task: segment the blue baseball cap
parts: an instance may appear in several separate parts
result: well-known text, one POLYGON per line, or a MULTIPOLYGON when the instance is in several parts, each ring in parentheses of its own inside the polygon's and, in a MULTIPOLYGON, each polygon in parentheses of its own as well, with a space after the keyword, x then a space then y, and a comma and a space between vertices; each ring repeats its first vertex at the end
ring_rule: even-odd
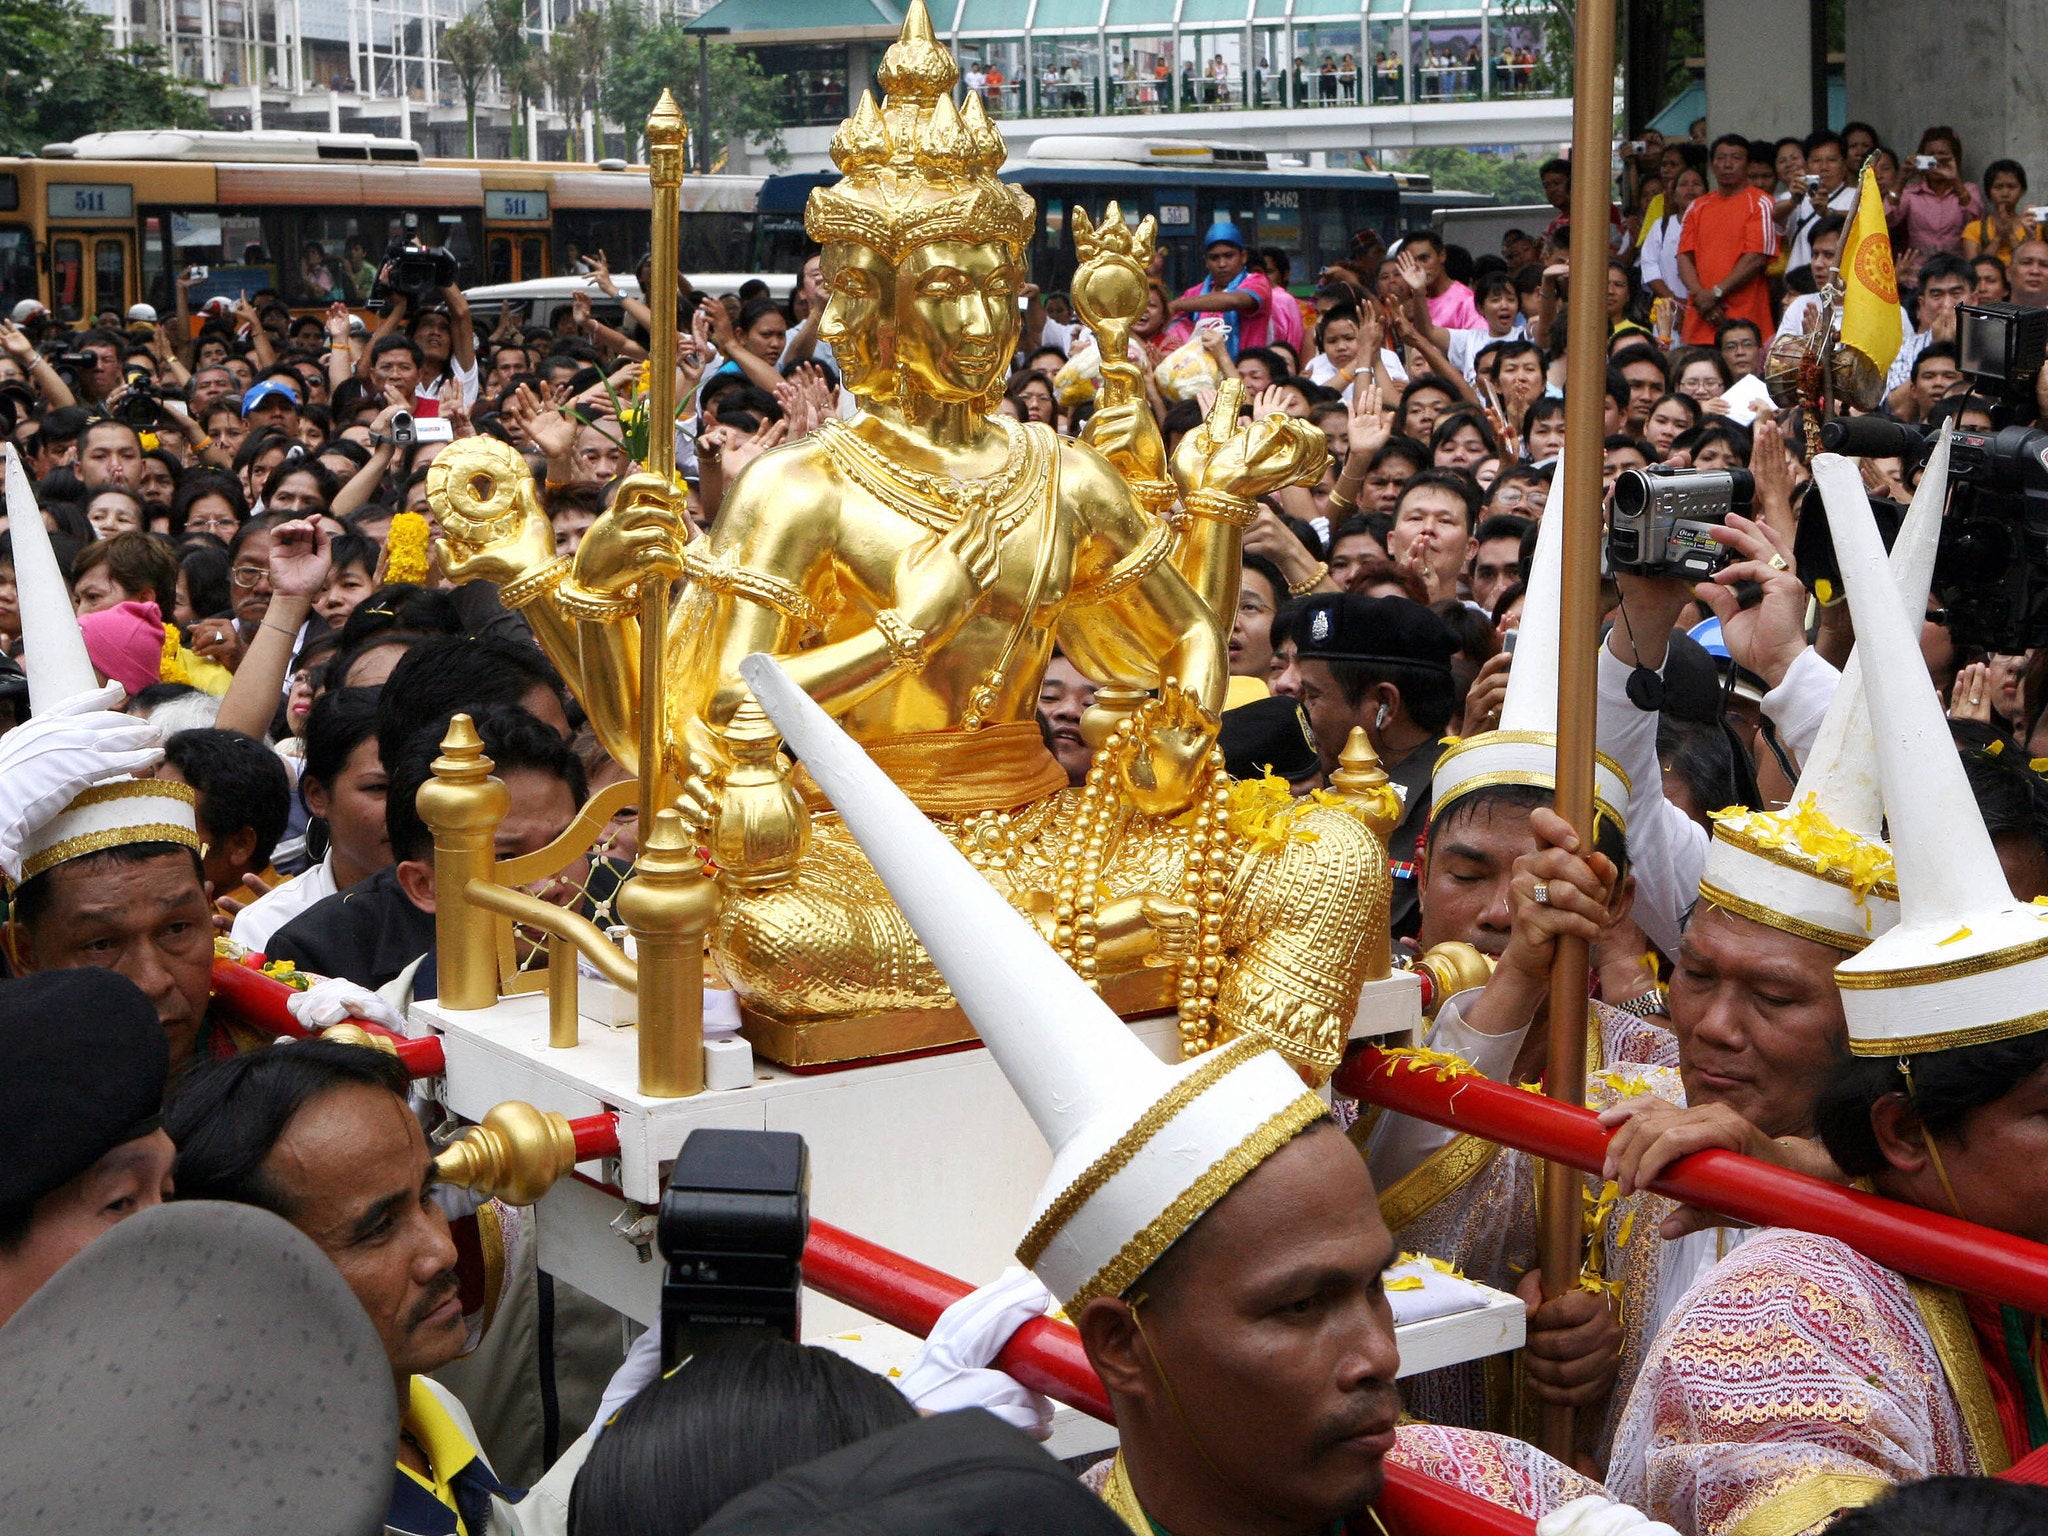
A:
POLYGON ((1203 241, 1205 251, 1211 246, 1221 243, 1232 245, 1242 250, 1247 248, 1246 242, 1238 226, 1229 220, 1219 220, 1210 227, 1203 241))
POLYGON ((245 418, 266 400, 274 396, 282 396, 296 409, 300 403, 297 391, 288 383, 279 378, 267 378, 257 382, 243 397, 242 414, 245 418))

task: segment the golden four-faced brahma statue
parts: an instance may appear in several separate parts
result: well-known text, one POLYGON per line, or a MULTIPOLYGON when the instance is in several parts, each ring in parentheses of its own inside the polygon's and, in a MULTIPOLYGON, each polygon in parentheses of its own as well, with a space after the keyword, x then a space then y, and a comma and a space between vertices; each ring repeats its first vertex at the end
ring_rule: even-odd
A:
POLYGON ((1153 221, 1130 230, 1113 204, 1098 226, 1076 209, 1074 301, 1104 357, 1098 407, 1079 441, 996 414, 1017 342, 1033 201, 996 177, 1006 151, 974 94, 955 107, 956 68, 916 0, 878 75, 885 101, 866 96, 831 144, 843 180, 810 195, 806 229, 820 244, 828 302, 819 327, 860 410, 753 461, 737 478, 707 535, 693 537, 678 490, 651 474, 631 477, 572 557, 558 558, 529 471, 504 443, 468 438, 438 457, 428 487, 446 534, 441 563, 453 580, 494 579, 575 690, 608 752, 637 772, 643 594, 675 580, 662 654, 663 767, 717 866, 721 906, 710 948, 767 1055, 798 1064, 924 1048, 972 1037, 939 975, 854 841, 780 746, 736 670, 750 652, 771 652, 1084 974, 1128 1013, 1177 1006, 1188 1052, 1247 1031, 1267 1038, 1318 1081, 1338 1063, 1362 982, 1385 954, 1388 873, 1372 810, 1334 796, 1292 803, 1267 785, 1231 783, 1215 745, 1245 527, 1262 493, 1319 478, 1327 455, 1320 431, 1281 415, 1241 422, 1235 382, 1169 462, 1129 353, 1130 326, 1145 304, 1153 221), (1097 753, 1086 785, 1071 789, 1034 716, 1042 675, 1055 646, 1104 688, 1084 728, 1097 753))

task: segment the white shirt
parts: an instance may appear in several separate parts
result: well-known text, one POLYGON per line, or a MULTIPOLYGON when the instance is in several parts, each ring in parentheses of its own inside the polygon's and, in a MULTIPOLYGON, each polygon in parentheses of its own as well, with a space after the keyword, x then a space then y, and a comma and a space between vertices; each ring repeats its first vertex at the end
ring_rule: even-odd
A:
MULTIPOLYGON (((1638 884, 1632 915, 1652 944, 1667 955, 1675 955, 1686 914, 1697 901, 1710 839, 1706 830, 1665 798, 1656 741, 1659 714, 1639 709, 1625 693, 1631 670, 1603 643, 1598 660, 1596 735, 1598 748, 1614 760, 1628 778, 1631 790, 1625 813, 1630 866, 1638 884)), ((1811 647, 1793 661, 1779 685, 1764 696, 1760 709, 1778 731, 1779 740, 1796 763, 1805 762, 1841 675, 1811 647)))
POLYGON ((1887 373, 1884 387, 1887 394, 1910 382, 1914 365, 1933 340, 1931 330, 1915 332, 1908 330, 1887 373))
POLYGON ((278 930, 322 899, 338 893, 333 871, 332 849, 322 862, 283 882, 241 910, 232 925, 231 936, 235 942, 259 953, 265 953, 267 944, 278 930))
POLYGON ((1460 371, 1468 382, 1476 382, 1476 360, 1480 351, 1492 344, 1526 338, 1526 324, 1518 314, 1515 324, 1505 336, 1496 337, 1486 327, 1448 330, 1444 352, 1453 367, 1460 371))
MULTIPOLYGON (((479 369, 474 364, 466 369, 452 352, 447 363, 447 376, 452 376, 460 386, 464 408, 473 407, 479 397, 479 369)), ((440 395, 445 379, 437 374, 431 381, 423 379, 416 385, 414 414, 438 418, 440 411, 440 395)))
POLYGON ((1659 222, 1644 236, 1638 266, 1644 286, 1656 280, 1664 281, 1674 297, 1683 299, 1686 291, 1677 271, 1677 246, 1683 223, 1683 216, 1669 216, 1659 222))
MULTIPOLYGON (((1787 271, 1808 265, 1811 261, 1810 240, 1812 228, 1821 216, 1813 212, 1810 198, 1802 198, 1790 221, 1791 242, 1787 253, 1787 271)), ((1847 213, 1856 200, 1856 183, 1846 182, 1826 201, 1829 212, 1847 213)))
MULTIPOLYGON (((1798 294, 1788 302, 1779 324, 1777 334, 1803 334, 1809 315, 1821 305, 1820 294, 1798 294)), ((1901 309, 1902 341, 1910 341, 1914 334, 1901 309)), ((1840 317, 1837 313, 1836 328, 1839 333, 1840 317)))

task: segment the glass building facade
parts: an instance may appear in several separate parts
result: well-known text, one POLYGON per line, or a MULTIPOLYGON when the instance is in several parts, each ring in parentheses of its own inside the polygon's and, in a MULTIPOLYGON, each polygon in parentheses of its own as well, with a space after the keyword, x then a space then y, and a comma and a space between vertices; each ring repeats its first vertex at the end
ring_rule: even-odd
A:
POLYGON ((1503 100, 1568 94, 1568 59, 1550 57, 1542 27, 1528 6, 1506 0, 1045 0, 935 0, 933 18, 993 116, 1042 119, 1272 110, 1309 110, 1503 100))

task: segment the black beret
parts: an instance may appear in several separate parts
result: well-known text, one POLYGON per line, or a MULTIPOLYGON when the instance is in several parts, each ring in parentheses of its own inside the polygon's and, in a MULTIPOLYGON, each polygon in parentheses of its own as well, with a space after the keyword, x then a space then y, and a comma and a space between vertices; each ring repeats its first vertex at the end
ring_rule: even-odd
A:
POLYGON ((1275 695, 1223 712, 1218 740, 1228 773, 1236 779, 1261 778, 1268 770, 1288 780, 1303 778, 1316 771, 1321 764, 1309 722, 1297 699, 1275 695))
POLYGON ((1298 658, 1382 663, 1438 671, 1448 676, 1458 647, 1457 637, 1439 615, 1405 597, 1373 597, 1351 592, 1315 595, 1292 617, 1290 628, 1298 658))
POLYGON ((46 971, 0 984, 0 1206, 27 1204, 59 1189, 113 1149, 155 1129, 169 1072, 169 1045, 153 1004, 131 980, 103 966, 46 971))

